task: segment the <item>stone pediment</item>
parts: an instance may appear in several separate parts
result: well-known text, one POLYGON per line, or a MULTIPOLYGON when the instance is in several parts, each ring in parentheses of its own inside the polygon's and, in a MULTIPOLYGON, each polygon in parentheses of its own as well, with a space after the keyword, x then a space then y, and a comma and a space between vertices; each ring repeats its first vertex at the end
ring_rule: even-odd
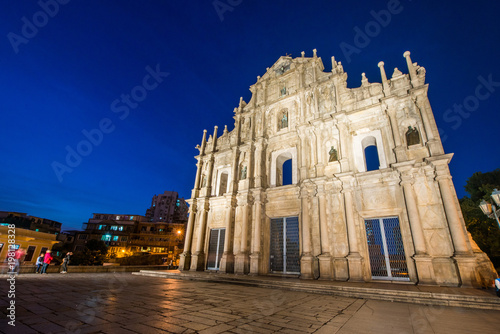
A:
POLYGON ((287 72, 291 69, 292 69, 294 61, 292 57, 288 56, 281 56, 271 67, 267 68, 266 72, 262 77, 264 80, 278 76, 279 76, 287 72))

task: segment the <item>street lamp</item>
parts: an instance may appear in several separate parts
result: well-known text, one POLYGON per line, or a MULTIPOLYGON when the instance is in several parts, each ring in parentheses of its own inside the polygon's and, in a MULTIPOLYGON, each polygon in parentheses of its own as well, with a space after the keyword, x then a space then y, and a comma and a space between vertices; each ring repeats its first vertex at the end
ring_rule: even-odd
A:
POLYGON ((481 201, 480 205, 479 205, 484 214, 488 216, 490 218, 495 218, 500 228, 500 221, 498 215, 500 212, 500 208, 497 211, 497 207, 499 207, 500 207, 500 191, 496 189, 494 189, 491 195, 492 200, 493 198, 494 205, 484 200, 481 201), (496 204, 497 206, 496 208, 494 204, 496 204))

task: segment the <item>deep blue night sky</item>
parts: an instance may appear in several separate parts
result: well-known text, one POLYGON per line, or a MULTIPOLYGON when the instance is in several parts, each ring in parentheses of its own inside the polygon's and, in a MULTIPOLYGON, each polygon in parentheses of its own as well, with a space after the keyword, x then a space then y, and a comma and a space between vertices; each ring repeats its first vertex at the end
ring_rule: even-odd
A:
POLYGON ((273 1, 219 0, 219 14, 211 1, 96 1, 60 0, 59 8, 54 7, 55 0, 41 0, 51 15, 44 14, 38 1, 4 1, 0 13, 0 82, 1 86, 0 141, 0 210, 22 212, 63 222, 63 229, 79 228, 94 212, 144 214, 154 194, 173 189, 187 199, 194 184, 196 145, 201 142, 203 128, 212 134, 214 126, 233 128, 233 111, 242 96, 248 102, 250 95, 248 88, 281 56, 287 53, 297 58, 302 50, 310 57, 315 47, 327 70, 331 70, 331 55, 342 63, 349 76, 348 87, 359 87, 363 71, 371 82, 381 82, 377 63, 383 60, 389 78, 395 66, 407 74, 404 51, 409 50, 413 61, 426 68, 430 100, 446 151, 456 153, 450 166, 459 198, 466 195, 463 189, 467 178, 477 171, 487 172, 500 167, 500 157, 497 142, 500 93, 500 27, 499 23, 500 3, 491 1, 421 1, 411 0, 392 1, 273 1), (389 7, 394 12, 380 25, 372 15, 389 7), (86 156, 66 161, 68 151, 79 148, 86 156), (368 40, 355 39, 359 30, 363 31, 372 27, 368 40), (93 135, 94 144, 84 145, 86 131, 93 135), (340 47, 349 44, 357 51, 349 55, 340 47), (487 91, 480 79, 491 82, 487 91), (102 136, 92 130, 101 127, 102 136), (132 93, 138 100, 125 98, 132 93), (453 106, 467 105, 460 111, 453 106))

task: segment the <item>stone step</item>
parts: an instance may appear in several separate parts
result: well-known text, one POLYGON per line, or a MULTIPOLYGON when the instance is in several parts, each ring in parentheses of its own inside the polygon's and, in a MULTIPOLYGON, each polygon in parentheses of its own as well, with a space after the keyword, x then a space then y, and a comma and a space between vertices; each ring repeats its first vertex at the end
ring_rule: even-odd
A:
MULTIPOLYGON (((345 297, 380 300, 438 306, 463 307, 467 308, 500 310, 500 298, 492 295, 481 293, 480 295, 474 288, 466 291, 471 293, 467 294, 417 291, 407 291, 397 287, 392 289, 368 287, 361 287, 354 284, 342 284, 344 285, 329 284, 325 281, 305 281, 297 279, 261 276, 254 276, 223 274, 213 274, 201 272, 158 271, 149 270, 143 270, 131 274, 137 275, 179 279, 226 283, 267 288, 297 291, 345 297)), ((443 291, 451 290, 443 287, 443 291)), ((464 291, 465 288, 459 290, 464 291)))

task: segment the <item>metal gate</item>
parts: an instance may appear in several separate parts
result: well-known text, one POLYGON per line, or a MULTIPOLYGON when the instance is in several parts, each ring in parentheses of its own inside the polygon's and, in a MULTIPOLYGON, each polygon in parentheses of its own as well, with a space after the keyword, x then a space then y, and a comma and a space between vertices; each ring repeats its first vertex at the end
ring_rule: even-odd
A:
POLYGON ((298 217, 289 217, 285 218, 279 218, 271 219, 271 233, 270 256, 270 272, 283 273, 291 273, 296 274, 300 273, 299 235, 298 217))
POLYGON ((225 235, 225 228, 220 229, 213 229, 210 231, 209 244, 208 256, 207 263, 207 269, 214 270, 218 270, 220 266, 220 261, 222 257, 224 247, 225 235))
POLYGON ((405 253, 400 230, 399 221, 398 217, 391 217, 387 218, 378 218, 365 220, 366 231, 370 261, 371 271, 373 279, 400 280, 409 281, 408 271, 405 253))

